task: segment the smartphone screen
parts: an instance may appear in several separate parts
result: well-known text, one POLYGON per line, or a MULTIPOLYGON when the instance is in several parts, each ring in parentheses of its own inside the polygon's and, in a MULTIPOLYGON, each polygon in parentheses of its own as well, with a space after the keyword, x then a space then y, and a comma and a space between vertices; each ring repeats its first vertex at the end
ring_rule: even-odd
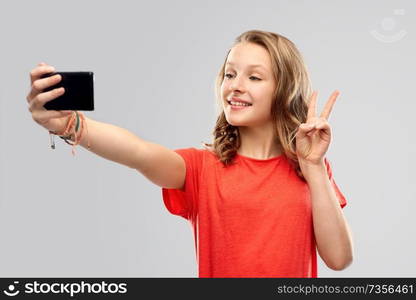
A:
POLYGON ((59 97, 44 104, 44 108, 48 110, 69 110, 90 111, 94 111, 94 76, 93 72, 53 72, 55 73, 46 74, 41 77, 43 78, 59 74, 62 76, 62 80, 57 84, 42 91, 46 92, 56 88, 63 87, 65 88, 65 93, 59 97))

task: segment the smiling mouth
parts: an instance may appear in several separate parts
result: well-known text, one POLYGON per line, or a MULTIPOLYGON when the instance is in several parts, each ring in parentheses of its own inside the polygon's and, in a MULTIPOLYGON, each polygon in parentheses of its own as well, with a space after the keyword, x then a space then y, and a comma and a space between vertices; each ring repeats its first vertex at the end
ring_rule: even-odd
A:
POLYGON ((246 103, 244 104, 240 102, 236 102, 228 100, 227 99, 227 103, 231 106, 238 107, 247 107, 252 106, 252 104, 246 103), (230 103, 232 102, 235 104, 230 103))

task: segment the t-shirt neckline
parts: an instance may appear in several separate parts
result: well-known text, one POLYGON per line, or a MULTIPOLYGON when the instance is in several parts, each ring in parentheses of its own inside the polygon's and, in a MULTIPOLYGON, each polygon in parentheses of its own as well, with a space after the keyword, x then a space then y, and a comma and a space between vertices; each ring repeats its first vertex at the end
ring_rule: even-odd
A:
POLYGON ((237 152, 236 155, 237 156, 243 159, 254 161, 261 162, 268 162, 280 159, 283 157, 283 154, 281 154, 277 156, 266 159, 259 159, 246 156, 242 155, 237 152))

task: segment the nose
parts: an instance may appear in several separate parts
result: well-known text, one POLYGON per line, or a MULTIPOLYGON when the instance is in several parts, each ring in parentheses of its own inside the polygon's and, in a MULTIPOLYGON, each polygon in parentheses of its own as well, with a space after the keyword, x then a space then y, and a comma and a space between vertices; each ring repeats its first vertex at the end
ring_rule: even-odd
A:
POLYGON ((231 86, 230 84, 230 88, 233 92, 235 91, 244 92, 245 90, 244 84, 243 83, 243 79, 241 77, 237 76, 232 80, 231 86))

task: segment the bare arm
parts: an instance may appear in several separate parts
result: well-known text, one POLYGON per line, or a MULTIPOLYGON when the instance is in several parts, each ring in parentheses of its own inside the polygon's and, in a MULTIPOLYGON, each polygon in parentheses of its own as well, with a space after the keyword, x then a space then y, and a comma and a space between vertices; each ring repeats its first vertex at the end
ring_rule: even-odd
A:
MULTIPOLYGON (((86 126, 80 145, 86 148, 89 140, 90 147, 90 151, 102 157, 107 159, 135 169, 140 172, 152 182, 161 187, 170 188, 182 188, 184 184, 186 171, 184 160, 180 155, 169 149, 157 144, 145 141, 127 130, 113 125, 93 120, 89 118, 85 118, 86 126)), ((44 74, 55 72, 55 68, 44 63, 40 63, 37 67, 30 72, 31 85, 31 90, 27 96, 28 108, 32 115, 33 120, 40 125, 50 131, 57 132, 62 132, 66 125, 72 111, 48 111, 43 106, 46 102, 51 101, 65 93, 64 88, 56 88, 47 92, 43 92, 46 88, 54 85, 61 81, 61 76, 59 74, 45 78, 40 78, 44 74)))
POLYGON ((90 147, 90 151, 102 157, 137 170, 158 186, 168 188, 181 188, 184 184, 186 168, 183 158, 175 152, 161 145, 146 141, 142 139, 125 129, 114 125, 96 121, 89 118, 85 118, 88 130, 88 136, 84 133, 80 145, 87 149, 87 138, 89 141, 90 147))
POLYGON ((353 257, 353 244, 351 232, 336 195, 328 177, 326 167, 324 164, 317 166, 308 166, 304 164, 303 169, 311 194, 313 221, 314 230, 316 241, 318 251, 321 257, 328 267, 334 270, 340 270, 344 269, 352 263, 353 257))

